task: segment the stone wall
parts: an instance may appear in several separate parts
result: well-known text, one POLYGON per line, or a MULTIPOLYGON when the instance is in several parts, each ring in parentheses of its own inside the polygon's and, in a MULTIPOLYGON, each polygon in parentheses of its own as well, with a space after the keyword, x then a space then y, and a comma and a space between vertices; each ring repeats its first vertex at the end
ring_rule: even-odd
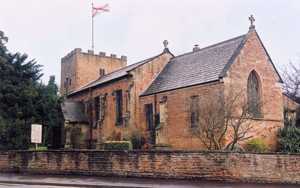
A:
POLYGON ((266 51, 255 30, 250 30, 246 37, 247 39, 239 54, 236 58, 234 63, 232 64, 227 72, 227 76, 222 80, 224 81, 225 93, 228 97, 233 96, 237 96, 239 92, 243 96, 238 100, 244 104, 247 100, 247 84, 249 76, 252 71, 256 73, 259 83, 262 113, 262 117, 253 118, 251 123, 253 128, 249 133, 248 136, 259 137, 274 151, 276 147, 277 133, 279 128, 283 127, 283 103, 282 92, 283 92, 279 83, 280 78, 271 62, 271 60, 266 51))
POLYGON ((109 73, 126 66, 127 64, 127 60, 126 56, 117 57, 114 53, 109 56, 107 56, 103 51, 96 55, 92 50, 87 53, 83 52, 78 48, 71 52, 61 59, 61 88, 60 90, 61 94, 65 94, 66 87, 68 87, 68 93, 75 91, 87 84, 99 78, 100 76, 100 69, 105 69, 105 74, 109 73), (67 86, 65 85, 65 81, 67 77, 71 80, 67 86))
POLYGON ((169 61, 172 55, 168 53, 163 53, 150 61, 137 67, 129 72, 130 75, 125 76, 121 77, 117 80, 97 86, 91 90, 86 90, 77 93, 68 97, 68 100, 76 101, 86 103, 91 99, 102 95, 106 96, 105 106, 103 110, 105 115, 102 124, 95 122, 96 116, 95 109, 92 110, 93 121, 94 126, 92 133, 92 139, 96 144, 97 149, 101 148, 101 143, 107 140, 129 139, 133 133, 140 129, 144 129, 138 122, 140 122, 138 118, 139 116, 139 95, 148 87, 151 82, 169 61), (123 116, 123 120, 121 124, 116 125, 116 102, 114 94, 115 90, 122 90, 123 100, 122 111, 123 116))
MULTIPOLYGON (((101 148, 101 143, 106 140, 110 140, 110 136, 112 140, 116 139, 114 135, 120 135, 122 140, 124 138, 120 134, 123 132, 128 132, 128 127, 125 120, 121 125, 116 125, 116 113, 115 98, 113 94, 114 90, 122 90, 123 100, 123 115, 125 116, 128 112, 128 105, 126 101, 128 101, 128 96, 127 91, 130 86, 131 80, 130 76, 125 78, 121 79, 97 88, 90 91, 84 91, 69 98, 70 100, 79 102, 88 103, 89 100, 102 95, 106 95, 105 104, 103 111, 105 115, 103 120, 101 124, 95 121, 96 117, 95 109, 92 110, 93 124, 97 124, 95 125, 92 131, 92 140, 96 143, 96 147, 98 150, 100 146, 101 148)), ((88 139, 91 139, 90 135, 88 139)))
POLYGON ((60 174, 108 176, 137 177, 162 178, 189 179, 198 179, 228 181, 257 182, 278 183, 300 183, 300 155, 282 154, 257 154, 239 153, 188 151, 111 151, 80 150, 76 151, 52 151, 44 152, 22 151, 0 152, 0 172, 13 172, 43 174, 60 174))
MULTIPOLYGON (((140 99, 140 120, 142 127, 146 127, 145 104, 153 104, 155 114, 160 113, 160 102, 162 98, 166 98, 166 121, 165 125, 156 131, 156 138, 158 145, 160 141, 174 149, 203 149, 205 148, 199 139, 199 135, 193 134, 191 123, 191 113, 190 106, 192 102, 190 97, 199 96, 200 116, 199 128, 202 120, 206 124, 207 117, 205 114, 209 107, 213 108, 220 97, 224 95, 225 103, 228 103, 236 97, 237 99, 235 104, 241 104, 240 107, 247 105, 247 84, 249 75, 253 70, 257 73, 260 83, 262 110, 262 117, 250 118, 248 122, 242 125, 251 127, 245 137, 262 139, 267 144, 269 151, 275 151, 277 146, 277 138, 278 130, 283 127, 283 107, 282 90, 279 83, 280 78, 272 64, 270 59, 261 42, 257 34, 254 30, 250 30, 246 37, 246 42, 226 73, 225 77, 219 81, 172 90, 159 93, 153 95, 143 96, 140 99)), ((223 143, 228 143, 232 140, 231 137, 232 129, 228 129, 223 143)), ((240 118, 241 111, 238 107, 237 109, 231 109, 234 117, 240 118)), ((246 142, 239 142, 242 147, 246 142)))
POLYGON ((130 108, 133 109, 133 113, 131 113, 131 117, 130 122, 132 125, 140 130, 142 130, 146 127, 141 126, 140 111, 139 112, 140 107, 140 104, 139 97, 149 86, 152 82, 163 69, 168 62, 169 64, 169 60, 173 57, 172 54, 166 52, 154 58, 151 62, 150 62, 143 65, 135 69, 130 72, 133 76, 133 80, 134 82, 130 95, 131 95, 130 108))
POLYGON ((148 131, 146 118, 145 109, 144 109, 146 104, 154 104, 154 114, 158 114, 162 115, 160 106, 163 99, 165 99, 165 123, 159 127, 161 128, 156 130, 156 144, 160 144, 168 146, 174 149, 187 149, 191 150, 204 149, 205 147, 199 138, 199 134, 194 134, 194 130, 191 126, 191 111, 190 107, 191 103, 191 97, 196 96, 200 96, 200 110, 204 109, 206 105, 202 105, 202 103, 207 103, 211 100, 215 100, 218 101, 217 95, 222 94, 223 88, 223 83, 218 82, 208 83, 209 84, 197 85, 192 87, 188 87, 160 93, 153 95, 145 96, 140 98, 140 124, 144 127, 144 131, 148 131))

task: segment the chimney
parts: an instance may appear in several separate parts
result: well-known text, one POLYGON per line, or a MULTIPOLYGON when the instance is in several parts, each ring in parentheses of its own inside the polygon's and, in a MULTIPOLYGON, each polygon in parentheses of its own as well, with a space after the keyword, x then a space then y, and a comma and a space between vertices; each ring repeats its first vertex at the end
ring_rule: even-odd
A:
POLYGON ((105 69, 100 68, 99 71, 99 77, 101 77, 105 75, 105 69))
POLYGON ((199 51, 200 49, 198 44, 196 44, 195 46, 194 44, 193 52, 199 51))

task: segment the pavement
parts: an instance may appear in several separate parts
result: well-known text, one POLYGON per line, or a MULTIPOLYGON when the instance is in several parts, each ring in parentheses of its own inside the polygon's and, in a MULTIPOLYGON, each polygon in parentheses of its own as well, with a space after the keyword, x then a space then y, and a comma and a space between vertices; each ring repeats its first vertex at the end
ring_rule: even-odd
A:
POLYGON ((299 185, 284 185, 262 184, 244 184, 234 183, 214 182, 208 181, 174 180, 151 179, 137 178, 123 178, 101 177, 75 176, 56 176, 34 175, 8 174, 0 174, 0 188, 12 188, 16 187, 25 188, 60 188, 64 187, 69 188, 76 188, 80 187, 84 188, 99 188, 97 187, 105 188, 146 188, 182 188, 283 188, 293 188, 300 187, 299 185))

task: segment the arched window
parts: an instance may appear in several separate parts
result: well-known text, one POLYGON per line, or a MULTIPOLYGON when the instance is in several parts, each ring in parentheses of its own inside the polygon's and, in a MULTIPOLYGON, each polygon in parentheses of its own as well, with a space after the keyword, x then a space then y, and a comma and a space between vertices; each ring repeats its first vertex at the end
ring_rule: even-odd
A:
POLYGON ((262 117, 261 108, 261 99, 260 84, 258 76, 256 72, 254 71, 252 71, 249 76, 248 79, 247 88, 247 92, 248 104, 249 112, 252 116, 257 118, 262 117))

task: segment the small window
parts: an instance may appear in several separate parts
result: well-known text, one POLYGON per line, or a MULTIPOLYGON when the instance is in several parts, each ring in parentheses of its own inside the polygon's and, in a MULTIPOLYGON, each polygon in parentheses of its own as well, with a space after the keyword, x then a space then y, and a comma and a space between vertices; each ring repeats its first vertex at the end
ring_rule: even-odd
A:
POLYGON ((98 96, 99 97, 95 97, 94 102, 95 114, 95 118, 96 122, 99 121, 100 117, 100 97, 98 96))
POLYGON ((85 115, 88 115, 89 105, 87 101, 85 102, 84 103, 84 111, 85 115))
POLYGON ((69 83, 69 79, 68 76, 65 80, 65 84, 64 82, 65 88, 67 88, 69 83))
POLYGON ((121 125, 123 120, 123 116, 122 112, 123 106, 122 108, 123 103, 122 90, 118 90, 116 91, 115 92, 115 100, 116 116, 116 125, 121 125))
POLYGON ((155 128, 161 128, 160 115, 160 113, 157 113, 155 116, 155 128))
POLYGON ((194 128, 199 126, 199 112, 200 114, 199 109, 199 96, 193 96, 191 97, 190 110, 190 116, 191 128, 194 128))
POLYGON ((101 77, 105 75, 105 69, 101 68, 99 70, 99 76, 101 77))
POLYGON ((146 119, 147 129, 149 130, 153 129, 154 125, 153 127, 153 121, 154 123, 153 118, 153 105, 152 103, 150 104, 145 104, 145 113, 146 119))
POLYGON ((102 122, 104 120, 105 112, 106 95, 105 93, 103 96, 102 94, 99 98, 99 120, 102 122))

